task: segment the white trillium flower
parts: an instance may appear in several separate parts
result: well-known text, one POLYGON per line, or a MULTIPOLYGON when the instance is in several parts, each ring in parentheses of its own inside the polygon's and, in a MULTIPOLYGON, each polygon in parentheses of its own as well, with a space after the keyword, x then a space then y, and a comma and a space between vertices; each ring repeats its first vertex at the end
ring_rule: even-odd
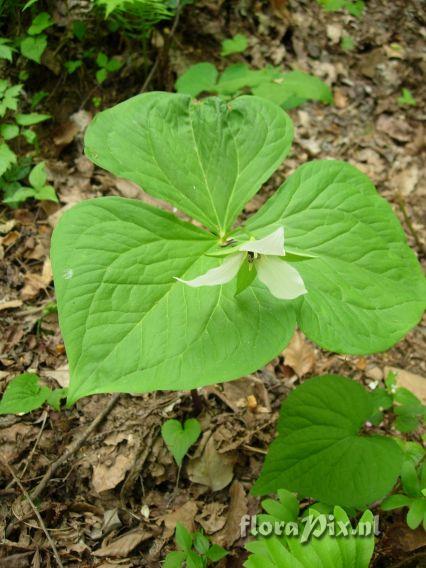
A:
POLYGON ((235 248, 235 252, 228 255, 220 266, 212 269, 192 280, 184 280, 176 277, 177 280, 189 286, 194 287, 223 285, 234 279, 245 261, 255 266, 258 278, 269 290, 272 295, 279 299, 290 300, 307 293, 302 277, 294 267, 278 257, 285 256, 284 241, 284 228, 280 227, 275 231, 262 239, 249 241, 235 248))

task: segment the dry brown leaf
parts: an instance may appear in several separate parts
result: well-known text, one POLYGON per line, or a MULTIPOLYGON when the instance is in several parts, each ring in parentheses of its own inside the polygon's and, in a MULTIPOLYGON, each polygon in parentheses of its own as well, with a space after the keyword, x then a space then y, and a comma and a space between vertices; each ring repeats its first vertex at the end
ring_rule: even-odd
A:
POLYGON ((126 558, 132 550, 133 550, 140 544, 151 537, 153 534, 142 528, 138 528, 128 532, 115 539, 108 544, 103 543, 100 549, 93 552, 93 555, 97 557, 113 557, 126 558))
POLYGON ((396 373, 396 382, 397 386, 406 388, 415 394, 423 404, 426 404, 426 379, 421 376, 395 367, 387 366, 385 369, 385 376, 390 372, 396 373))
POLYGON ((296 332, 293 336, 289 344, 283 352, 285 360, 285 364, 292 368, 299 377, 300 377, 314 370, 316 361, 316 354, 314 349, 306 340, 304 336, 301 332, 296 332))
POLYGON ((226 548, 231 546, 241 537, 241 519, 248 511, 247 498, 242 484, 236 480, 232 485, 230 489, 230 505, 228 511, 227 519, 224 528, 212 539, 218 544, 226 548))
POLYGON ((58 383, 60 387, 65 388, 69 386, 70 379, 70 375, 69 368, 68 364, 66 364, 61 366, 54 370, 45 370, 43 369, 38 372, 43 377, 52 378, 58 383))
POLYGON ((200 457, 189 461, 187 468, 188 476, 192 482, 207 486, 213 491, 219 491, 228 485, 231 481, 233 477, 234 460, 234 456, 229 454, 219 454, 216 449, 213 437, 212 435, 206 445, 203 453, 200 457))
POLYGON ((168 538, 174 533, 176 526, 178 522, 184 525, 189 532, 193 532, 195 528, 194 521, 195 516, 198 510, 197 504, 193 501, 187 501, 183 506, 170 513, 167 514, 162 517, 166 528, 164 538, 168 538))
POLYGON ((1 302, 0 305, 0 311, 3 310, 17 308, 22 306, 23 304, 24 303, 20 300, 9 300, 11 301, 1 302))
POLYGON ((226 516, 223 514, 225 509, 225 505, 216 501, 211 503, 207 503, 203 508, 201 512, 197 515, 196 520, 202 527, 207 534, 212 534, 218 531, 223 528, 226 522, 226 516))
POLYGON ((130 469, 134 461, 132 456, 121 455, 117 455, 114 460, 113 464, 111 466, 101 463, 93 467, 92 485, 97 493, 100 493, 115 488, 120 482, 124 480, 126 474, 130 469))
POLYGON ((53 277, 50 259, 48 257, 43 264, 42 274, 28 273, 24 275, 25 283, 24 288, 20 291, 20 295, 23 301, 28 300, 34 298, 41 290, 46 288, 51 282, 53 277))

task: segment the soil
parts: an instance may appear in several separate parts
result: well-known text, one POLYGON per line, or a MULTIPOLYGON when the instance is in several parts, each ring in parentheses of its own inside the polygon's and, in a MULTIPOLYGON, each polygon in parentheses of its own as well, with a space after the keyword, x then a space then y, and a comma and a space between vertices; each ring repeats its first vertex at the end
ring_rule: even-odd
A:
MULTIPOLYGON (((290 111, 295 127, 295 140, 289 158, 247 207, 244 215, 252 214, 292 171, 307 160, 329 158, 346 160, 368 174, 401 221, 409 243, 421 261, 425 261, 425 183, 421 175, 424 170, 425 27, 424 6, 420 0, 369 0, 364 16, 356 19, 345 12, 327 13, 314 0, 202 0, 185 8, 171 38, 171 21, 158 25, 147 47, 149 58, 145 66, 139 42, 108 31, 87 14, 84 2, 49 2, 60 31, 53 32, 47 60, 30 68, 29 91, 46 90, 49 94, 44 106, 53 119, 38 129, 41 151, 61 204, 29 202, 14 210, 0 204, 0 388, 2 392, 11 378, 25 371, 37 372, 50 387, 66 386, 69 377, 66 356, 54 306, 55 299, 49 260, 49 238, 61 212, 80 200, 103 195, 114 195, 151 200, 132 185, 94 167, 83 154, 82 142, 84 130, 96 110, 92 97, 100 97, 102 109, 147 89, 173 90, 175 78, 193 62, 212 61, 221 69, 229 62, 245 61, 257 68, 270 64, 314 73, 333 88, 334 106, 309 103, 290 111), (83 69, 76 77, 57 69, 57 63, 75 57, 81 46, 60 39, 79 9, 90 24, 92 46, 120 56, 126 63, 122 71, 100 87, 95 82, 93 69, 83 69), (220 41, 240 32, 249 36, 249 50, 226 60, 220 57, 220 41), (402 107, 397 100, 403 88, 409 88, 418 104, 402 107), (341 37, 351 35, 355 47, 349 51, 341 49, 341 37), (154 64, 156 69, 148 85, 143 85, 154 64)), ((167 552, 174 549, 173 532, 177 520, 192 528, 202 528, 213 540, 231 551, 220 566, 239 567, 246 557, 238 523, 243 514, 260 512, 259 500, 249 494, 273 437, 280 404, 290 390, 311 376, 327 372, 350 376, 372 389, 383 383, 388 366, 426 378, 424 326, 420 325, 388 352, 367 357, 348 357, 322 351, 298 333, 284 353, 251 376, 221 385, 200 389, 201 413, 190 392, 160 392, 135 396, 121 395, 100 425, 55 473, 35 502, 65 566, 160 566, 167 552), (182 420, 197 415, 204 434, 179 473, 161 437, 160 428, 166 418, 182 420), (194 465, 209 450, 220 490, 195 482, 194 465)), ((0 459, 0 521, 6 536, 0 551, 0 566, 55 566, 52 548, 22 493, 33 491, 51 464, 78 440, 111 400, 111 396, 94 396, 78 401, 73 408, 56 412, 49 408, 19 416, 0 416, 1 455, 22 482, 20 486, 0 459)), ((422 530, 409 531, 402 512, 380 513, 380 530, 372 567, 426 566, 426 539, 422 530)), ((8 34, 16 33, 16 20, 6 24, 8 34)))

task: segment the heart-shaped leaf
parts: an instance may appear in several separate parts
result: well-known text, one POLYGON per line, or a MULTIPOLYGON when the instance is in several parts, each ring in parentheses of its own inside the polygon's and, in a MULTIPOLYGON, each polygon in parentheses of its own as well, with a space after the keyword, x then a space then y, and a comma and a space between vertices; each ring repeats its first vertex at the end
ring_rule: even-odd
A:
POLYGON ((162 426, 161 430, 162 436, 169 450, 172 454, 178 466, 181 466, 183 459, 187 453, 188 449, 197 441, 201 433, 201 426, 197 419, 187 419, 183 426, 178 420, 172 419, 166 421, 162 426))
POLYGON ((398 445, 392 439, 375 435, 367 436, 359 433, 364 423, 368 421, 374 408, 374 400, 362 386, 347 378, 328 375, 311 379, 294 390, 282 404, 278 427, 279 435, 270 448, 261 474, 253 489, 253 494, 262 495, 284 488, 329 504, 351 507, 362 507, 384 497, 392 488, 400 473, 403 455, 398 445))
POLYGON ((284 348, 294 331, 295 315, 290 304, 275 299, 258 281, 235 297, 236 280, 225 286, 193 289, 175 281, 174 277, 191 278, 221 263, 221 259, 204 254, 218 245, 216 239, 204 231, 169 214, 138 201, 109 197, 80 203, 64 214, 53 235, 51 253, 61 329, 67 349, 71 375, 68 397, 69 404, 88 394, 108 392, 147 392, 159 389, 184 390, 233 379, 244 375, 265 364, 284 348))
POLYGON ((0 414, 7 414, 26 413, 41 407, 47 400, 51 392, 49 388, 45 387, 39 385, 39 376, 29 373, 26 373, 14 378, 9 384, 0 402, 0 414))
POLYGON ((208 228, 223 235, 232 225, 244 206, 270 176, 288 152, 292 139, 292 123, 283 110, 268 102, 249 96, 241 97, 227 104, 217 98, 210 98, 200 103, 191 101, 190 96, 154 92, 135 97, 97 115, 86 133, 86 154, 97 164, 119 176, 132 180, 153 196, 166 200, 202 223, 208 228))
POLYGON ((426 291, 424 275, 414 253, 407 245, 404 233, 388 203, 378 195, 369 178, 350 165, 343 162, 327 160, 311 162, 300 167, 248 222, 248 229, 255 235, 271 234, 276 227, 285 226, 287 252, 310 254, 311 257, 294 263, 303 278, 308 293, 298 300, 299 309, 298 322, 303 332, 322 347, 333 351, 356 354, 383 351, 403 337, 421 318, 425 305, 426 291))

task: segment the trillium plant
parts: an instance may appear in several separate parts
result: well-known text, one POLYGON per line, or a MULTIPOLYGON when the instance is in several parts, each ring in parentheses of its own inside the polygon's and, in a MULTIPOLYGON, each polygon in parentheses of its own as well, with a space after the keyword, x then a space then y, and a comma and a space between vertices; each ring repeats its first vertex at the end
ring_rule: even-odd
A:
POLYGON ((192 287, 225 285, 239 274, 239 283, 237 287, 238 292, 247 287, 257 274, 259 279, 269 290, 272 295, 279 299, 286 300, 294 299, 307 292, 302 278, 296 268, 279 258, 285 256, 284 239, 284 229, 280 227, 270 235, 258 240, 254 239, 231 249, 230 254, 219 267, 211 269, 204 274, 192 280, 185 280, 176 277, 177 280, 192 287))
POLYGON ((368 177, 347 163, 331 160, 314 161, 300 166, 256 213, 242 221, 240 213, 287 156, 292 143, 292 124, 287 114, 272 102, 252 96, 241 96, 228 103, 214 96, 199 102, 186 95, 155 92, 135 97, 97 115, 86 133, 86 154, 93 162, 118 176, 135 182, 148 194, 169 204, 168 211, 141 201, 108 196, 82 202, 65 212, 54 232, 51 251, 60 323, 70 364, 71 379, 67 404, 94 393, 194 389, 208 384, 235 379, 262 367, 284 349, 297 326, 321 347, 341 353, 364 354, 385 350, 399 340, 418 322, 424 307, 425 285, 421 269, 389 204, 379 195, 368 177))

